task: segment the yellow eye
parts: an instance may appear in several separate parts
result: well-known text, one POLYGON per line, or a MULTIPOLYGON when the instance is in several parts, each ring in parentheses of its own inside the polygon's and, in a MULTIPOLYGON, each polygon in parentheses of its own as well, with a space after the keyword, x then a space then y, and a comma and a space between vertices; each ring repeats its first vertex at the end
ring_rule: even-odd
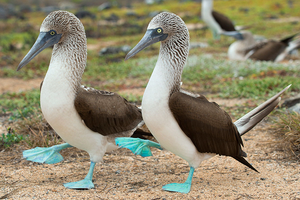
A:
POLYGON ((57 33, 54 31, 50 31, 50 35, 55 35, 57 33))
POLYGON ((160 27, 158 30, 157 28, 157 33, 161 33, 162 31, 162 29, 160 27))

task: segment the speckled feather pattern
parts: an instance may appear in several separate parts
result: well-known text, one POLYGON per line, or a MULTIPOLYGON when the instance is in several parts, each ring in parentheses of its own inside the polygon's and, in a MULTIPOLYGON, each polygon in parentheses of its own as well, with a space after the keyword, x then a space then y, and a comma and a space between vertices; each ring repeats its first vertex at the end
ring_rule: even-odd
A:
POLYGON ((241 149, 242 140, 235 126, 227 113, 220 109, 217 104, 208 102, 203 96, 196 97, 185 92, 181 94, 180 85, 182 72, 187 60, 189 48, 189 35, 187 27, 181 18, 175 14, 164 12, 156 16, 149 24, 148 29, 162 28, 164 34, 168 34, 167 38, 161 42, 161 46, 158 60, 145 91, 142 103, 142 110, 144 121, 151 132, 162 146, 170 151, 186 160, 194 168, 198 167, 201 162, 217 154, 231 156, 240 162, 255 170, 246 160, 240 156, 247 156, 241 149))
POLYGON ((158 15, 154 18, 152 20, 149 24, 148 29, 152 27, 163 27, 165 33, 169 34, 168 35, 167 39, 161 42, 160 55, 159 55, 166 66, 172 66, 169 72, 171 74, 175 74, 174 78, 171 79, 173 82, 169 84, 173 84, 173 92, 180 90, 180 86, 182 70, 186 63, 188 57, 189 49, 189 32, 183 20, 179 17, 173 13, 163 12, 158 15))
POLYGON ((87 53, 87 49, 86 36, 85 32, 84 27, 79 19, 73 14, 66 11, 56 11, 49 14, 44 20, 41 27, 41 31, 56 30, 58 34, 62 34, 60 41, 54 46, 52 55, 51 62, 58 57, 64 62, 68 63, 70 74, 69 80, 73 85, 74 89, 78 88, 86 65, 87 53), (61 56, 61 52, 64 52, 64 56, 61 56))

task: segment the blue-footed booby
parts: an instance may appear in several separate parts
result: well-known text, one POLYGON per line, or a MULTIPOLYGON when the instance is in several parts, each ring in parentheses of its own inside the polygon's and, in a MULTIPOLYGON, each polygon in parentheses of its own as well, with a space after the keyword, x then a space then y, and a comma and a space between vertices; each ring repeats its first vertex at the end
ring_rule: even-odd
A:
POLYGON ((220 34, 233 37, 237 39, 242 39, 242 35, 236 30, 234 25, 230 19, 223 14, 213 10, 213 0, 202 0, 201 9, 201 17, 203 21, 207 24, 212 31, 214 39, 220 39, 220 34))
POLYGON ((268 40, 257 42, 251 32, 247 31, 241 31, 242 39, 239 39, 230 45, 228 49, 228 58, 232 60, 244 60, 249 59, 263 61, 268 61, 279 62, 283 60, 289 53, 295 49, 300 47, 300 39, 292 40, 299 34, 294 34, 278 41, 274 40, 268 40))
MULTIPOLYGON (((243 144, 241 136, 251 129, 274 109, 280 101, 280 96, 289 86, 238 120, 234 124, 228 114, 223 110, 214 102, 209 102, 204 96, 194 94, 181 90, 181 76, 188 57, 189 47, 189 32, 183 20, 178 16, 172 13, 164 12, 154 17, 150 22, 144 36, 136 46, 127 54, 126 59, 130 58, 148 46, 157 42, 161 43, 160 50, 157 62, 152 74, 146 87, 142 102, 142 112, 145 123, 151 132, 163 148, 172 152, 187 161, 190 166, 190 171, 187 179, 185 183, 174 183, 163 186, 163 190, 187 193, 190 191, 194 170, 205 160, 217 155, 230 156, 253 170, 257 171, 254 167, 245 160, 246 153, 242 149, 243 144)), ((138 140, 143 143, 140 139, 133 141, 121 138, 117 138, 116 143, 125 148, 128 141, 129 149, 135 144, 140 145, 138 140)))
POLYGON ((40 28, 40 33, 34 45, 20 63, 17 70, 19 70, 27 64, 38 54, 47 47, 54 45, 50 64, 44 80, 41 85, 41 90, 40 101, 42 113, 47 121, 66 143, 47 148, 37 148, 24 151, 23 156, 28 160, 50 164, 59 162, 63 160, 62 156, 58 153, 62 149, 73 146, 88 152, 90 157, 91 162, 90 169, 84 180, 64 184, 64 187, 78 189, 89 189, 94 187, 92 179, 95 163, 102 161, 104 153, 118 148, 114 139, 117 137, 130 137, 136 129, 144 124, 140 109, 117 94, 112 92, 101 91, 91 88, 81 86, 81 79, 86 65, 87 55, 87 42, 84 27, 78 18, 73 14, 66 11, 54 11, 45 18, 40 28))
POLYGON ((253 36, 251 32, 247 31, 241 31, 240 33, 244 36, 239 40, 237 40, 230 45, 227 52, 229 60, 240 60, 242 61, 245 60, 250 56, 253 51, 249 51, 250 48, 252 48, 257 45, 257 42, 253 36))

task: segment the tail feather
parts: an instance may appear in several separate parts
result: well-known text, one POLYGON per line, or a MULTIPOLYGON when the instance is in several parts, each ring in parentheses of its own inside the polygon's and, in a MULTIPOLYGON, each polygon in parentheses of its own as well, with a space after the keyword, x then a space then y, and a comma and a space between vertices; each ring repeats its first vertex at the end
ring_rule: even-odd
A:
POLYGON ((248 160, 247 162, 243 157, 238 156, 234 156, 236 157, 232 157, 235 159, 246 166, 259 173, 249 162, 248 164, 248 160))
POLYGON ((134 132, 131 137, 136 138, 144 139, 148 139, 153 138, 153 136, 149 129, 147 127, 145 123, 142 124, 142 125, 137 128, 134 132))
POLYGON ((287 48, 286 49, 286 50, 288 53, 294 50, 295 49, 299 48, 300 46, 300 39, 299 39, 289 42, 289 44, 287 48))
POLYGON ((152 132, 147 132, 141 129, 137 129, 133 134, 131 137, 135 138, 146 139, 149 137, 153 137, 154 136, 150 133, 152 132))
POLYGON ((245 115, 235 122, 234 123, 238 130, 241 136, 242 135, 243 135, 250 130, 265 117, 277 106, 281 98, 280 99, 280 95, 288 89, 291 85, 289 85, 281 91, 271 98, 254 109, 245 115))
POLYGON ((295 33, 297 34, 294 34, 285 38, 279 41, 286 44, 287 46, 288 44, 295 36, 299 35, 299 33, 295 33))

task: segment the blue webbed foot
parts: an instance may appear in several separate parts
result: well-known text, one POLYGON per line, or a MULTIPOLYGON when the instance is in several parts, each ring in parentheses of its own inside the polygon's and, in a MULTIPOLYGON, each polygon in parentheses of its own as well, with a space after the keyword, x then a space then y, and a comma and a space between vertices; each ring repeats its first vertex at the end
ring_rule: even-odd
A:
POLYGON ((94 183, 93 185, 92 180, 88 179, 84 178, 86 179, 81 180, 81 181, 66 183, 63 185, 67 188, 74 189, 90 189, 94 188, 94 183))
POLYGON ((92 179, 94 168, 96 163, 92 162, 91 163, 90 168, 88 173, 84 179, 80 181, 74 182, 66 183, 63 185, 67 188, 74 189, 90 189, 94 188, 94 183, 93 185, 92 179))
POLYGON ((63 143, 65 144, 56 145, 51 147, 36 147, 36 148, 23 151, 23 158, 30 161, 41 163, 54 164, 62 161, 63 159, 63 158, 59 152, 61 150, 65 148, 72 147, 72 146, 67 143, 63 143))
POLYGON ((120 137, 115 139, 116 144, 121 148, 127 148, 131 150, 135 155, 140 155, 143 157, 153 156, 152 155, 150 148, 150 147, 154 147, 159 149, 162 150, 162 148, 159 144, 149 140, 146 140, 138 138, 122 137, 120 137))
POLYGON ((194 167, 190 167, 190 171, 187 179, 185 182, 186 183, 173 183, 165 185, 162 188, 163 190, 176 192, 185 193, 189 193, 189 192, 191 188, 192 180, 194 171, 194 167))
POLYGON ((189 193, 189 192, 191 188, 191 184, 189 183, 169 183, 171 184, 164 185, 162 188, 163 190, 176 192, 185 193, 189 193))

